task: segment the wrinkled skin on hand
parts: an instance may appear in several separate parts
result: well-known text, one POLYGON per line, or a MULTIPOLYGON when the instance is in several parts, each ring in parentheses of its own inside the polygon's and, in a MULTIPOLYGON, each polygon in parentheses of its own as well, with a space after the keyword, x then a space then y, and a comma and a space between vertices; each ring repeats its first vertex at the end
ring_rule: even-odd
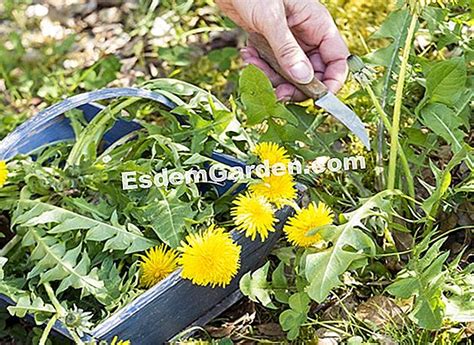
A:
MULTIPOLYGON (((307 83, 315 76, 325 84, 329 90, 335 93, 341 88, 347 76, 348 70, 346 60, 349 55, 348 49, 339 32, 331 16, 325 7, 315 0, 215 0, 222 11, 247 32, 256 32, 261 34, 266 38, 273 50, 282 68, 292 76, 294 82, 307 83)), ((250 45, 240 51, 245 63, 254 64, 265 72, 276 88, 276 94, 280 100, 291 100, 300 101, 307 98, 288 81, 277 74, 264 60, 260 58, 256 49, 250 45)))

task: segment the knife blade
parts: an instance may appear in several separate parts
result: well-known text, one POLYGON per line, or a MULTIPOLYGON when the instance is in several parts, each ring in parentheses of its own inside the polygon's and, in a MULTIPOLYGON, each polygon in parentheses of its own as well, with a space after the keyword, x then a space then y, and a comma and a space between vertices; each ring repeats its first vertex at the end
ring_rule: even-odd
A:
POLYGON ((315 101, 316 105, 326 110, 327 111, 342 123, 353 133, 357 136, 368 150, 370 150, 370 140, 366 129, 364 124, 356 114, 333 94, 329 92, 327 94, 321 97, 315 101))
MULTIPOLYGON (((324 109, 342 123, 353 133, 358 137, 366 148, 370 151, 370 141, 368 133, 364 123, 360 119, 351 109, 330 92, 324 84, 315 77, 309 84, 302 84, 292 83, 308 97, 314 99, 316 105, 324 109)), ((279 74, 287 80, 293 80, 280 66, 279 63, 266 39, 262 35, 252 32, 249 36, 249 41, 252 45, 259 53, 262 58, 279 74)))

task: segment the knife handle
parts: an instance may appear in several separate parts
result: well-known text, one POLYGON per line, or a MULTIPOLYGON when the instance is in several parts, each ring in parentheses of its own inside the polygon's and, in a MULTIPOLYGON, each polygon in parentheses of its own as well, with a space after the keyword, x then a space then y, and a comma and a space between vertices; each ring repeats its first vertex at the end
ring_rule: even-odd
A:
POLYGON ((289 81, 298 89, 304 94, 308 97, 316 100, 328 93, 327 87, 320 81, 315 77, 313 79, 310 83, 306 84, 300 84, 293 81, 291 77, 281 67, 272 49, 265 38, 261 35, 257 33, 249 33, 249 41, 252 45, 258 52, 261 58, 263 58, 276 72, 289 81))

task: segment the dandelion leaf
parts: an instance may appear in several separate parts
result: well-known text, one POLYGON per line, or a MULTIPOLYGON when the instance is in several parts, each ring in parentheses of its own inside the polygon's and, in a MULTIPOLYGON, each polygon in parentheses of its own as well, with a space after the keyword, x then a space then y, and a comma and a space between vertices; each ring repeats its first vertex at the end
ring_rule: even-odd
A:
POLYGON ((332 227, 327 231, 320 231, 321 235, 328 241, 332 243, 332 246, 318 253, 310 254, 306 257, 306 278, 310 283, 307 291, 310 298, 320 303, 324 301, 334 287, 335 288, 341 284, 340 277, 351 265, 362 259, 375 254, 375 245, 371 237, 364 233, 364 225, 361 221, 371 216, 376 209, 381 210, 385 208, 388 197, 394 193, 390 191, 383 191, 368 199, 365 202, 359 209, 345 215, 347 222, 336 227, 332 227))
POLYGON ((124 226, 119 224, 116 212, 112 216, 110 224, 55 206, 35 200, 23 200, 19 202, 19 208, 24 211, 14 220, 14 224, 29 228, 33 227, 51 225, 55 225, 47 232, 51 234, 59 234, 75 230, 86 230, 86 240, 90 241, 105 242, 104 250, 123 250, 127 253, 131 253, 143 251, 155 245, 156 242, 146 238, 139 229, 131 224, 124 226))

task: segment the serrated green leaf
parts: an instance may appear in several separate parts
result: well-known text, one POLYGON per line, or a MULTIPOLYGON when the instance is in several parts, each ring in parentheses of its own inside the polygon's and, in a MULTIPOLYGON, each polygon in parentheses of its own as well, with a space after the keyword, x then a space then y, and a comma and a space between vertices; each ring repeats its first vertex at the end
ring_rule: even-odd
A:
POLYGON ((436 182, 436 186, 430 197, 425 200, 422 204, 423 209, 427 215, 433 216, 436 214, 439 202, 443 199, 451 183, 451 171, 464 160, 470 165, 471 160, 470 151, 469 153, 464 146, 460 151, 456 153, 447 165, 441 174, 437 174, 436 182))
POLYGON ((117 221, 113 219, 116 215, 112 219, 113 224, 109 224, 76 213, 65 209, 35 200, 21 200, 17 206, 24 211, 14 220, 14 224, 26 227, 34 227, 54 224, 58 224, 47 232, 53 234, 58 234, 70 231, 79 230, 86 230, 86 240, 91 241, 105 242, 105 250, 123 250, 127 253, 131 253, 143 251, 157 244, 155 241, 145 238, 138 228, 129 223, 127 227, 120 225, 117 221))
POLYGON ((443 265, 449 256, 449 252, 440 253, 440 249, 445 240, 443 239, 439 240, 431 246, 426 246, 431 236, 427 236, 422 242, 415 247, 414 253, 417 254, 409 263, 406 272, 402 272, 392 284, 387 287, 387 292, 399 298, 409 298, 415 295, 415 301, 413 309, 408 316, 420 327, 426 329, 439 329, 442 324, 444 313, 444 305, 442 302, 442 291, 446 275, 443 271, 443 265))
MULTIPOLYGON (((81 245, 68 251, 63 243, 39 230, 35 228, 30 228, 27 235, 34 239, 34 247, 29 260, 34 263, 34 269, 28 273, 27 279, 32 279, 40 274, 40 283, 44 283, 52 281, 61 281, 59 292, 71 287, 81 290, 84 296, 90 294, 97 296, 103 293, 104 283, 98 279, 96 270, 90 270, 90 261, 85 253, 79 263, 76 263, 81 252, 81 245)), ((29 241, 23 241, 22 245, 29 244, 29 241)))
POLYGON ((364 203, 361 207, 354 211, 345 215, 345 217, 348 221, 344 224, 333 228, 321 230, 320 234, 327 240, 331 241, 334 244, 329 248, 317 253, 306 255, 306 271, 305 275, 310 284, 307 289, 308 294, 310 298, 320 303, 324 301, 331 290, 341 284, 339 276, 345 272, 353 262, 366 256, 375 254, 375 245, 372 239, 361 230, 364 226, 362 220, 372 215, 373 210, 383 208, 384 203, 388 197, 394 194, 394 192, 388 191, 383 191, 368 199, 364 203))
POLYGON ((11 306, 7 308, 11 315, 16 316, 22 318, 26 316, 26 314, 30 313, 34 314, 39 313, 53 314, 56 312, 53 306, 44 302, 40 297, 35 297, 31 298, 28 296, 24 296, 19 298, 15 306, 11 306))
POLYGON ((162 199, 148 205, 142 209, 144 218, 148 221, 153 230, 160 239, 162 241, 172 248, 177 248, 186 235, 186 219, 193 219, 193 218, 197 211, 194 210, 189 202, 184 202, 175 197, 167 195, 162 199))

